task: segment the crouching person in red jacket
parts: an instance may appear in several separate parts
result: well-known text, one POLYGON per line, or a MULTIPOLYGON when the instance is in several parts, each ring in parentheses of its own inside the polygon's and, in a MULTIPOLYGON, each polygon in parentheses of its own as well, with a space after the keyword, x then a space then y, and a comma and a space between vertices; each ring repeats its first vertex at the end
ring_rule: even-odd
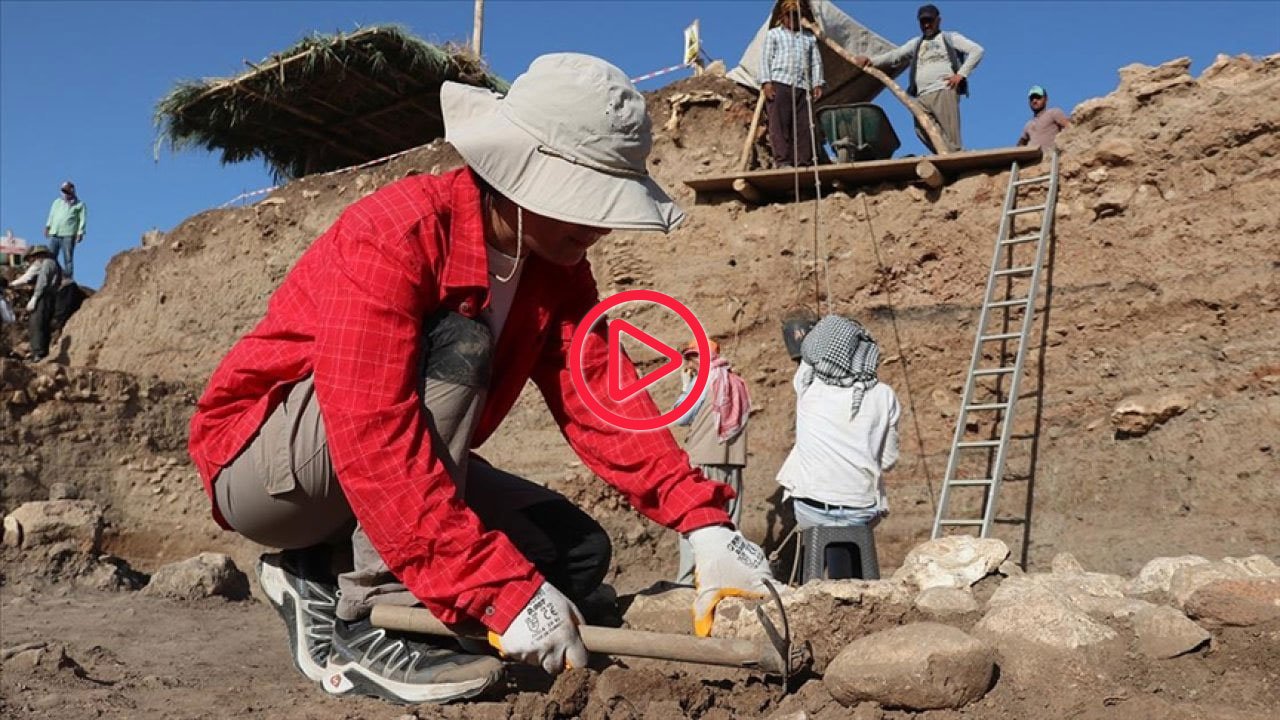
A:
MULTIPOLYGON (((624 494, 635 509, 691 540, 700 581, 694 616, 698 632, 709 632, 715 605, 725 595, 762 593, 769 574, 763 553, 734 528, 724 510, 733 490, 694 471, 669 432, 634 433, 611 426, 591 413, 573 390, 567 353, 578 323, 599 300, 585 252, 613 229, 669 231, 683 215, 646 171, 652 136, 643 98, 620 70, 594 57, 560 53, 537 58, 505 96, 450 82, 441 91, 447 137, 466 162, 459 170, 398 180, 350 206, 307 250, 271 298, 264 319, 232 348, 213 375, 191 422, 190 448, 221 526, 284 552, 263 557, 258 569, 262 587, 285 621, 297 668, 331 694, 362 693, 402 702, 439 702, 474 696, 501 678, 502 662, 492 656, 467 654, 450 642, 387 631, 369 624, 370 608, 377 603, 422 604, 443 622, 480 621, 497 640, 502 656, 557 671, 587 663, 576 604, 599 585, 610 566, 610 544, 602 527, 561 495, 487 464, 470 453, 491 435, 532 378, 567 440, 588 467, 624 494), (328 549, 349 544, 354 567, 330 576, 328 549)), ((590 333, 581 358, 583 372, 603 403, 608 357, 603 327, 590 333)), ((646 392, 611 407, 630 418, 660 413, 646 392)), ((628 361, 622 376, 636 378, 628 361)))

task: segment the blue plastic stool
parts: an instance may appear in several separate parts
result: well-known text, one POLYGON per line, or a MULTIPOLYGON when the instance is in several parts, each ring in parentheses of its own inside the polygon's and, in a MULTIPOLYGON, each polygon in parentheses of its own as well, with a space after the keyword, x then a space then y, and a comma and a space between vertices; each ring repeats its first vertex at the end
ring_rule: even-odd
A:
POLYGON ((804 529, 801 534, 801 547, 803 555, 802 583, 806 583, 812 580, 833 579, 857 579, 872 580, 880 578, 873 529, 868 526, 857 525, 853 526, 821 526, 804 529), (837 561, 833 564, 829 559, 829 551, 837 561), (839 557, 838 553, 844 554, 844 558, 839 557), (846 557, 848 562, 841 562, 846 557))

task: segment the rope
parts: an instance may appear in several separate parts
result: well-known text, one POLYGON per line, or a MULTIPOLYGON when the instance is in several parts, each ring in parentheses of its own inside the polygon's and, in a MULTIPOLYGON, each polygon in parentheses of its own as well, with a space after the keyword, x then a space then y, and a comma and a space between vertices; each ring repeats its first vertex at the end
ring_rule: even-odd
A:
MULTIPOLYGON (((826 309, 829 314, 833 310, 828 254, 820 250, 820 208, 822 197, 818 164, 815 117, 813 105, 813 73, 810 55, 805 55, 803 66, 805 84, 809 86, 804 92, 805 105, 809 124, 809 138, 814 185, 813 215, 814 299, 815 310, 821 315, 823 308, 823 286, 825 286, 826 309), (821 271, 818 269, 821 255, 821 271)), ((795 162, 794 153, 799 141, 798 132, 798 111, 793 89, 791 106, 792 120, 792 143, 793 198, 795 205, 795 229, 793 245, 798 248, 801 232, 799 219, 800 207, 800 168, 795 162)), ((793 16, 796 29, 802 27, 800 11, 797 7, 793 16)), ((798 277, 803 269, 798 251, 796 257, 798 277)))
MULTIPOLYGON (((926 492, 929 499, 932 515, 937 516, 937 505, 933 490, 933 479, 927 463, 917 411, 914 402, 914 393, 912 389, 908 369, 908 357, 904 350, 897 321, 892 289, 886 284, 885 290, 890 311, 890 320, 896 346, 903 365, 903 374, 904 386, 915 432, 917 450, 924 473, 926 492)), ((865 192, 859 192, 877 265, 883 273, 885 267, 880 254, 878 242, 865 192)))
MULTIPOLYGON (((353 170, 359 170, 374 165, 388 162, 419 148, 413 147, 389 155, 364 162, 360 164, 340 168, 315 175, 310 175, 305 177, 325 177, 353 170)), ((243 193, 220 205, 217 209, 224 209, 242 200, 270 193, 283 186, 277 185, 243 193)))

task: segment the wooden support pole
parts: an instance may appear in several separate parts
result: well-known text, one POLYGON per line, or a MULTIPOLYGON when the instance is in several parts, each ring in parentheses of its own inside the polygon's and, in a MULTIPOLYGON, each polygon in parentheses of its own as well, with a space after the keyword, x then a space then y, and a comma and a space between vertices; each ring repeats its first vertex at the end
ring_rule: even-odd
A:
POLYGON ((765 197, 758 188, 753 185, 747 180, 743 178, 736 178, 732 184, 733 190, 743 199, 748 202, 755 205, 763 205, 767 202, 765 197))
POLYGON ((481 58, 483 28, 484 0, 475 0, 474 8, 472 49, 476 58, 481 58))
POLYGON ((871 65, 860 67, 855 60, 855 56, 829 37, 818 27, 807 20, 801 19, 802 26, 808 29, 834 52, 855 67, 877 79, 887 88, 904 104, 924 130, 935 150, 935 154, 946 154, 949 146, 936 124, 888 75, 871 65))
POLYGON ((927 160, 920 160, 915 166, 915 172, 918 178, 928 187, 932 189, 940 188, 944 182, 944 177, 935 164, 927 160))
POLYGON ((748 170, 750 164, 752 148, 755 142, 761 116, 765 102, 765 97, 762 89, 760 90, 753 117, 742 152, 739 165, 741 170, 748 170))

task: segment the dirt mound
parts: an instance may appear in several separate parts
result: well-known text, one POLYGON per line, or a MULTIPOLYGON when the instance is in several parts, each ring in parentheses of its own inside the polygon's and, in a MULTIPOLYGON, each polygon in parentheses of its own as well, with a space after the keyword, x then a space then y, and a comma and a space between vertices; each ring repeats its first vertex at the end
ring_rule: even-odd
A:
MULTIPOLYGON (((1280 509, 1275 418, 1280 415, 1279 217, 1271 207, 1280 189, 1280 58, 1222 58, 1195 78, 1184 61, 1124 68, 1117 91, 1075 108, 1072 127, 1061 135, 1062 175, 1054 244, 1020 408, 1019 432, 1035 439, 1015 444, 1000 514, 1031 514, 1029 562, 1042 567, 1061 549, 1100 571, 1132 574, 1152 555, 1280 555, 1273 521, 1280 509), (1176 396, 1186 408, 1137 434, 1114 432, 1112 412, 1151 396, 1176 396)), ((959 177, 938 194, 894 185, 857 189, 812 203, 747 208, 735 203, 696 206, 682 179, 734 169, 752 109, 752 97, 724 79, 703 77, 677 83, 649 96, 656 134, 651 170, 689 211, 687 222, 668 237, 618 232, 591 253, 602 293, 654 286, 688 303, 751 384, 755 404, 743 528, 773 549, 788 525, 773 478, 791 444, 794 371, 778 337, 782 315, 829 286, 833 308, 861 319, 882 343, 882 377, 903 399, 903 460, 888 478, 892 514, 876 532, 886 576, 928 532, 952 434, 1006 181, 1003 172, 959 177)), ((350 202, 408 174, 441 171, 459 162, 449 146, 437 142, 378 167, 304 179, 281 188, 256 205, 205 212, 113 259, 103 288, 69 322, 64 335, 72 367, 0 362, 0 462, 5 510, 65 482, 103 506, 108 521, 106 549, 144 570, 206 550, 226 551, 247 568, 257 548, 215 528, 185 449, 186 424, 200 388, 227 348, 262 316, 267 298, 296 259, 350 202)), ((253 713, 302 718, 339 707, 279 669, 287 667, 278 620, 254 604, 180 606, 134 596, 86 595, 68 612, 33 590, 5 600, 4 646, 72 637, 62 652, 108 686, 57 679, 11 681, 6 661, 4 709, 45 718, 94 706, 132 717, 208 717, 253 713), (109 677, 88 659, 96 646, 113 648, 126 668, 109 677), (200 637, 208 674, 187 677, 192 637, 200 637), (229 659, 248 657, 265 669, 246 694, 243 670, 229 659), (130 638, 163 633, 156 651, 130 638), (244 632, 210 633, 225 624, 244 632)), ((1260 709, 1276 628, 1216 630, 1213 648, 1189 663, 1132 662, 1123 651, 1084 667, 1067 690, 1053 663, 1002 682, 975 707, 983 718, 1080 714, 1086 717, 1249 715, 1260 709)), ((783 717, 802 710, 810 717, 848 717, 814 681, 783 702, 739 673, 636 663, 562 681, 546 696, 527 673, 492 703, 417 711, 421 717, 552 717, 576 706, 583 717, 783 717)), ((612 582, 627 593, 675 572, 675 536, 642 520, 576 463, 535 392, 527 392, 483 454, 492 461, 564 492, 602 520, 616 543, 612 582)), ((659 337, 682 338, 676 319, 644 309, 631 318, 659 337)), ((393 717, 384 704, 344 701, 342 712, 393 717)), ((9 597, 23 566, 1 556, 9 597)), ((1021 553, 1022 527, 1001 525, 997 532, 1021 553)), ((898 623, 917 617, 901 610, 865 622, 898 623)), ((673 399, 673 388, 659 387, 659 403, 673 399)))

